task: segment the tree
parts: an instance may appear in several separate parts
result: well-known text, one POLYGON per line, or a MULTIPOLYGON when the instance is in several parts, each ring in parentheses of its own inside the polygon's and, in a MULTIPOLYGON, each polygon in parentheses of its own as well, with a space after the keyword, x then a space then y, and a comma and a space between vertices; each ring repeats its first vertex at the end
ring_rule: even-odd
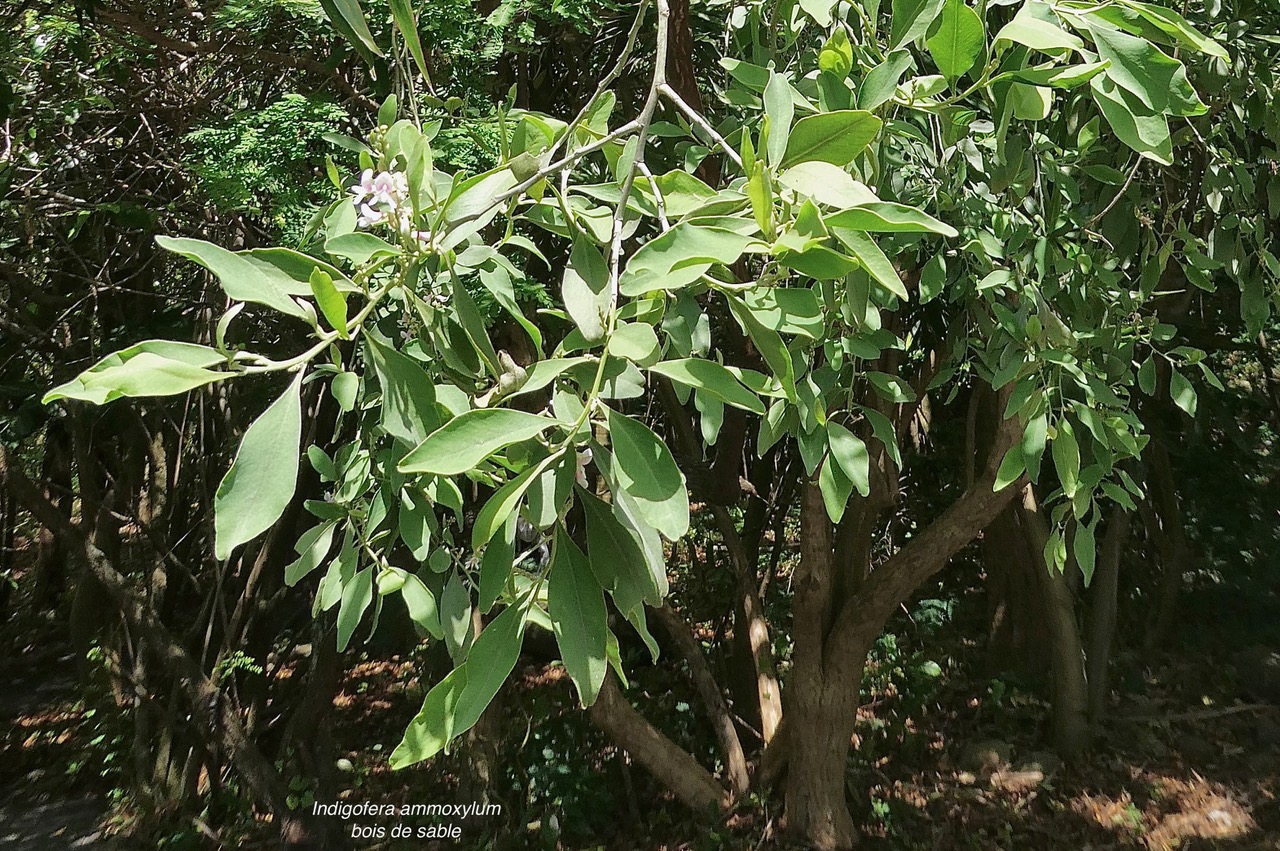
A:
MULTIPOLYGON (((268 531, 295 500, 302 454, 331 491, 305 505, 316 521, 299 539, 285 581, 316 584, 315 613, 335 612, 339 651, 388 605, 403 604, 423 634, 446 644, 455 668, 429 691, 391 760, 398 767, 428 759, 476 724, 515 665, 528 627, 551 631, 580 700, 598 723, 692 808, 727 807, 749 787, 782 781, 788 825, 819 849, 853 845, 844 774, 866 655, 892 613, 1018 497, 1048 571, 1060 574, 1069 562, 1090 578, 1104 506, 1131 506, 1142 490, 1124 468, 1148 442, 1132 398, 1148 350, 1177 366, 1204 363, 1194 352, 1165 346, 1173 332, 1154 313, 1165 251, 1140 224, 1116 216, 1116 176, 1174 163, 1171 124, 1207 112, 1177 54, 1225 58, 1224 50, 1168 8, 1128 0, 971 9, 961 0, 894 3, 887 15, 857 2, 843 19, 830 2, 753 4, 731 22, 724 116, 715 122, 669 82, 670 7, 642 4, 616 66, 569 120, 512 106, 499 112, 499 162, 480 174, 445 170, 433 151, 442 124, 428 119, 412 81, 430 72, 408 4, 391 3, 399 96, 387 97, 368 140, 344 139, 359 168, 330 178, 342 196, 313 219, 305 247, 231 250, 198 239, 159 237, 159 245, 209 270, 232 302, 209 346, 155 339, 112 354, 44 398, 104 404, 120 397, 178 395, 259 375, 280 393, 245 432, 215 498, 215 554, 221 561, 268 531), (691 498, 704 505, 730 556, 739 594, 737 631, 749 642, 759 739, 747 745, 680 614, 667 606, 666 551, 690 531, 691 498), (654 612, 690 666, 724 754, 727 776, 720 781, 630 706, 619 643, 632 632, 657 655, 648 624, 654 612), (782 682, 771 654, 773 632, 758 593, 762 533, 797 509, 802 546, 791 614, 792 670, 782 682), (884 547, 884 522, 929 452, 946 456, 966 473, 939 486, 937 513, 884 547), (610 88, 651 36, 652 73, 632 116, 610 88), (273 322, 292 353, 270 356, 234 340, 245 315, 273 322), (560 296, 535 313, 519 296, 539 265, 551 268, 560 296), (332 442, 306 446, 324 399, 336 416, 322 425, 332 442), (483 304, 493 304, 504 320, 486 323, 483 304)), ((388 54, 352 3, 327 9, 362 55, 388 54)))

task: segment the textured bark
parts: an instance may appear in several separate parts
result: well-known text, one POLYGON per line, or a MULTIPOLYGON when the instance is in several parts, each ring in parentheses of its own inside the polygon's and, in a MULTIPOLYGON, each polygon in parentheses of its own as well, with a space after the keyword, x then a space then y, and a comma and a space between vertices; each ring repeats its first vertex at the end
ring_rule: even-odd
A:
POLYGON ((685 751, 654 727, 635 710, 618 688, 614 675, 611 671, 606 676, 596 701, 590 709, 591 720, 651 773, 684 805, 697 812, 709 812, 729 806, 730 795, 716 780, 713 775, 685 751))
POLYGON ((983 562, 987 576, 986 588, 989 625, 987 652, 987 663, 990 673, 1014 672, 1023 677, 1034 678, 1044 674, 1043 660, 1049 657, 1050 647, 1037 573, 1043 568, 1042 556, 1031 551, 1015 511, 1011 508, 1005 510, 984 532, 982 544, 983 562))

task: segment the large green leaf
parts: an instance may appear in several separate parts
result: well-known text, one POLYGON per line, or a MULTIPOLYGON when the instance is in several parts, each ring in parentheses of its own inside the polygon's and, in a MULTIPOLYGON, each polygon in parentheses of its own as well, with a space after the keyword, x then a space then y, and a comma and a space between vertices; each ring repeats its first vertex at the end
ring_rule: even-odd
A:
POLYGON ((1102 60, 1112 62, 1104 73, 1116 84, 1135 96, 1145 106, 1154 112, 1185 116, 1203 114, 1207 109, 1190 84, 1183 65, 1146 40, 1106 26, 1094 25, 1089 29, 1102 60))
POLYGON ((392 16, 405 41, 405 43, 423 75, 423 79, 430 85, 430 78, 429 67, 423 50, 410 0, 389 0, 392 16))
POLYGON ((730 296, 727 300, 732 314, 748 335, 780 383, 789 400, 795 402, 797 398, 794 364, 790 352, 778 332, 761 321, 747 304, 740 299, 730 296))
POLYGON ((467 684, 457 704, 454 728, 455 735, 470 729, 479 719, 503 683, 510 675, 519 656, 526 619, 524 605, 514 605, 506 608, 489 623, 474 641, 467 655, 467 684))
POLYGON ((569 262, 565 267, 562 285, 562 296, 566 310, 588 342, 596 342, 604 337, 614 300, 610 285, 608 265, 600 252, 586 237, 576 234, 569 262))
POLYGON ((582 505, 587 527, 587 541, 590 565, 600 585, 611 593, 619 609, 625 612, 633 610, 647 602, 658 606, 666 590, 666 576, 657 577, 651 569, 640 539, 616 514, 613 507, 580 486, 577 490, 578 501, 582 505))
POLYGON ((1068 498, 1074 497, 1078 486, 1080 467, 1080 456, 1079 447, 1070 423, 1061 419, 1056 425, 1057 433, 1052 442, 1051 448, 1056 470, 1064 492, 1068 498))
POLYGON ((826 331, 826 327, 817 293, 812 289, 799 287, 761 286, 742 292, 741 297, 755 319, 765 326, 782 334, 799 335, 815 340, 820 339, 826 331))
POLYGON ((915 208, 892 202, 881 202, 865 204, 829 215, 823 220, 827 228, 871 232, 906 232, 933 233, 953 238, 959 234, 954 228, 915 208))
POLYGON ((361 55, 372 64, 374 56, 384 56, 383 51, 374 40, 364 15, 357 0, 320 0, 321 7, 337 31, 352 44, 361 55))
POLYGON ((1055 53, 1063 50, 1084 51, 1083 41, 1063 28, 1049 6, 1037 0, 1029 0, 1019 10, 1015 17, 996 34, 994 45, 998 51, 1002 42, 1019 44, 1043 52, 1055 53))
POLYGON ((894 49, 907 46, 926 33, 934 20, 942 10, 946 0, 892 0, 892 18, 890 34, 890 47, 894 49))
POLYGON ((609 409, 607 419, 614 457, 614 472, 620 485, 634 501, 637 510, 645 521, 669 540, 677 540, 688 531, 689 523, 688 495, 684 478, 666 445, 646 426, 637 420, 609 409))
POLYGON ((858 91, 857 106, 864 110, 873 110, 893 97, 903 73, 912 65, 912 58, 910 52, 904 49, 898 49, 891 52, 881 63, 870 70, 864 78, 858 91))
POLYGON ((586 558, 562 527, 556 534, 555 550, 548 581, 548 611, 564 665, 575 685, 582 705, 589 706, 595 702, 607 668, 606 649, 608 628, 604 593, 586 558))
POLYGON ((317 567, 327 556, 331 548, 336 526, 335 521, 326 521, 312 528, 302 535, 295 546, 295 551, 300 557, 285 568, 285 581, 287 586, 293 586, 317 567))
POLYGON ((195 344, 157 340, 139 343, 107 356, 74 379, 48 391, 42 399, 43 405, 61 399, 75 399, 101 405, 121 397, 165 396, 179 394, 235 375, 235 373, 207 369, 226 362, 226 356, 214 349, 195 344))
POLYGON ((380 414, 381 425, 391 436, 409 446, 417 446, 440 425, 440 416, 437 411, 434 385, 421 364, 398 351, 374 334, 365 334, 365 351, 382 391, 380 414))
POLYGON ((650 367, 650 372, 661 374, 680 384, 701 390, 730 405, 761 415, 765 413, 764 405, 756 395, 739 382, 731 372, 718 362, 703 359, 691 358, 660 362, 650 367))
POLYGON ((471 410, 451 420, 429 435, 399 463, 399 470, 404 473, 431 473, 439 475, 456 475, 470 471, 495 452, 514 443, 530 439, 559 424, 555 419, 521 411, 500 408, 471 410))
POLYGON ((865 443, 844 426, 830 420, 827 425, 827 434, 831 454, 861 496, 865 497, 869 495, 870 482, 869 477, 869 456, 865 443))
POLYGON ((337 648, 340 652, 345 651, 355 630, 358 626, 373 598, 373 567, 367 567, 358 572, 344 588, 337 620, 337 648))
POLYGON ((158 246, 194 261, 213 273, 228 296, 234 300, 265 305, 287 315, 299 318, 305 317, 306 313, 288 294, 271 275, 245 257, 203 240, 156 236, 158 246))
POLYGON ((631 297, 639 296, 651 290, 675 290, 696 281, 715 264, 726 265, 733 264, 754 241, 751 237, 721 228, 685 223, 681 223, 642 246, 630 259, 620 279, 621 294, 631 297))
POLYGON ((391 755, 389 762, 393 769, 401 769, 425 760, 444 749, 455 734, 454 723, 457 703, 466 685, 467 671, 464 665, 456 668, 430 690, 424 700, 421 710, 409 724, 400 742, 391 755))
POLYGON ((219 486, 214 499, 215 523, 215 555, 220 561, 229 558, 232 550, 270 528, 281 515, 294 496, 299 465, 301 432, 301 404, 300 395, 303 373, 299 373, 282 395, 257 418, 245 432, 235 459, 219 486))
POLYGON ((901 299, 905 300, 909 297, 906 288, 893 264, 870 236, 865 232, 833 227, 832 232, 864 266, 872 278, 889 292, 901 299))
POLYGON ((799 120, 792 129, 781 165, 785 168, 809 161, 821 161, 840 166, 848 165, 877 135, 882 125, 881 119, 866 110, 841 110, 808 116, 799 120))
POLYGON ((769 126, 766 154, 769 164, 776 168, 782 160, 787 150, 790 130, 794 114, 794 104, 791 87, 786 75, 771 71, 769 81, 764 92, 764 103, 769 126))
POLYGON ((525 470, 501 487, 482 507, 477 514, 472 529, 472 548, 477 551, 488 543, 492 538, 507 522, 532 483, 541 473, 561 458, 563 453, 554 453, 536 465, 525 470))
POLYGON ((443 640, 443 630, 435 597, 418 576, 412 574, 408 574, 399 590, 404 601, 410 618, 421 628, 437 640, 443 640))
POLYGON ((1183 17, 1171 9, 1159 5, 1131 0, 1122 0, 1124 5, 1134 10, 1146 20, 1181 44, 1218 58, 1226 62, 1230 62, 1229 54, 1220 44, 1200 33, 1183 17))
POLYGON ((1167 120, 1164 115, 1153 113, 1133 96, 1117 86, 1107 76, 1096 76, 1090 82, 1093 98, 1109 124, 1120 140, 1141 155, 1164 165, 1172 165, 1172 141, 1167 120))
POLYGON ((977 13, 966 5, 965 0, 947 0, 926 41, 926 45, 938 68, 948 80, 955 80, 970 70, 980 58, 985 46, 985 28, 977 13))

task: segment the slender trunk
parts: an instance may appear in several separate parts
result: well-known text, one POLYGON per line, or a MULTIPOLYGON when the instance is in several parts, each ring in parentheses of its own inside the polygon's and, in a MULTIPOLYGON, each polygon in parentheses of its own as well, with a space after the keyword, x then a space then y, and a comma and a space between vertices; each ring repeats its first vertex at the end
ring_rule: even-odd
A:
MULTIPOLYGON (((1053 685, 1053 740, 1055 748, 1063 759, 1075 759, 1087 748, 1089 734, 1087 710, 1088 689, 1085 675, 1083 646, 1075 614, 1075 602, 1066 573, 1047 566, 1041 557, 1037 565, 1043 594, 1047 627, 1051 638, 1053 685)), ((1032 486, 1023 487, 1020 518, 1035 553, 1043 553, 1048 540, 1048 528, 1032 486)))
POLYGON ((1087 666, 1089 719, 1095 726, 1104 720, 1110 696, 1109 679, 1109 667, 1118 609, 1118 582, 1121 557, 1128 539, 1132 513, 1117 505, 1111 513, 1094 576, 1088 626, 1088 643, 1087 666))

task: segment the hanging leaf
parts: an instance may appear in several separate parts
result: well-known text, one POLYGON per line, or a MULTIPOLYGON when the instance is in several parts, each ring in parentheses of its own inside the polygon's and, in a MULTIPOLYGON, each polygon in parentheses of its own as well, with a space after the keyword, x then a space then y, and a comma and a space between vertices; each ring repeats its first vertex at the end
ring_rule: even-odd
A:
POLYGON ((985 28, 977 13, 962 0, 947 0, 926 41, 926 45, 938 68, 948 80, 954 81, 969 71, 979 60, 985 47, 985 28))
POLYGON ((301 406, 300 395, 303 373, 299 373, 286 390, 245 432, 234 462, 217 489, 214 500, 215 522, 215 555, 220 561, 229 558, 233 549, 267 530, 277 521, 294 496, 299 466, 301 433, 301 406))
POLYGON ((303 319, 307 314, 271 276, 249 260, 212 243, 194 239, 157 236, 155 241, 160 247, 194 261, 214 274, 227 296, 234 300, 265 305, 289 316, 303 319))
POLYGON ((781 164, 783 169, 805 162, 821 161, 844 167, 853 161, 877 135, 882 125, 882 120, 866 110, 841 110, 808 116, 799 120, 792 129, 781 164))
POLYGON ((557 531, 554 556, 548 582, 548 611, 564 665, 578 691, 580 702, 584 707, 594 704, 607 669, 607 613, 603 591, 584 555, 561 526, 557 531))
POLYGON ((689 523, 688 495, 684 478, 668 448, 648 427, 636 420, 609 409, 607 419, 615 461, 614 472, 620 484, 632 498, 643 519, 669 540, 677 540, 688 531, 689 523))

